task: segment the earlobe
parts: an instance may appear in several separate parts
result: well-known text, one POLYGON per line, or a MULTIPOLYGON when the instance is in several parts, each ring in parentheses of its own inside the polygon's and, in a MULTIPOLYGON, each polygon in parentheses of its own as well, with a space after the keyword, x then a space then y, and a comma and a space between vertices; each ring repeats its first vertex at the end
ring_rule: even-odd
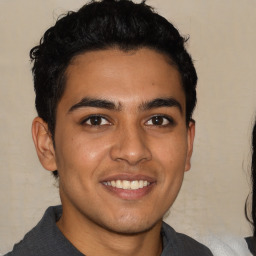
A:
POLYGON ((193 146, 195 134, 195 121, 193 120, 191 121, 190 121, 187 130, 187 144, 188 142, 187 156, 186 160, 185 171, 188 171, 191 167, 191 159, 193 151, 193 146))
POLYGON ((49 131, 47 123, 43 121, 43 119, 39 117, 37 117, 33 120, 32 127, 32 135, 34 143, 37 153, 39 159, 41 163, 44 168, 50 171, 55 171, 57 168, 55 157, 55 152, 51 135, 50 131, 49 131))

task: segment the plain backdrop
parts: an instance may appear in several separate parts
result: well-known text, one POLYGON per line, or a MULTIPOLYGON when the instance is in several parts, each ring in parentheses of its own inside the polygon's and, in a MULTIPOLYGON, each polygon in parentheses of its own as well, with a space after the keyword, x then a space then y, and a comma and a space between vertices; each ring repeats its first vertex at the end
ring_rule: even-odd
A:
MULTIPOLYGON (((199 76, 198 89, 198 104, 194 117, 196 121, 196 137, 191 171, 186 173, 182 189, 166 220, 170 224, 180 232, 203 235, 211 233, 219 234, 224 233, 243 237, 251 234, 251 229, 244 216, 244 203, 250 191, 250 140, 252 124, 256 113, 256 0, 148 0, 147 3, 155 7, 158 13, 162 14, 178 28, 181 34, 190 36, 187 46, 193 58, 199 76)), ((0 0, 0 186, 1 190, 0 197, 1 206, 0 213, 0 249, 2 253, 11 249, 13 244, 21 239, 25 233, 38 222, 47 207, 59 203, 58 189, 52 176, 41 167, 36 155, 31 137, 31 122, 35 116, 33 84, 29 56, 29 50, 38 43, 43 33, 49 26, 53 25, 60 14, 69 10, 76 10, 87 1, 76 0, 0 0)))

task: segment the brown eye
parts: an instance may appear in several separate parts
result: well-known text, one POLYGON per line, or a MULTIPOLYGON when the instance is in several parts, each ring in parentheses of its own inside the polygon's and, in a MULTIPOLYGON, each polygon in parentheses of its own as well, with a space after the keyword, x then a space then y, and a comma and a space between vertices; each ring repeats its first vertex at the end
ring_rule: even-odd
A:
POLYGON ((156 116, 152 118, 152 124, 155 125, 162 125, 164 121, 164 118, 161 116, 156 116))
POLYGON ((101 116, 98 116, 94 115, 96 116, 91 116, 84 121, 83 124, 90 125, 90 126, 94 126, 109 125, 110 124, 108 120, 105 118, 101 116))
POLYGON ((174 124, 174 122, 172 118, 164 116, 158 115, 159 116, 154 116, 149 119, 146 123, 146 125, 151 126, 166 126, 174 124))

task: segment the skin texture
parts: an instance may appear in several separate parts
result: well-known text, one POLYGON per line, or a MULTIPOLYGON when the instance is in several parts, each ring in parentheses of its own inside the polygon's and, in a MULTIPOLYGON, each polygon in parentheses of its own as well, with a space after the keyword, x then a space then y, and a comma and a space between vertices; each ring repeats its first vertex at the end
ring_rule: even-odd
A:
POLYGON ((63 214, 57 225, 66 237, 82 252, 88 256, 93 255, 160 255, 162 251, 160 233, 162 218, 174 201, 180 189, 185 171, 190 170, 190 160, 192 152, 195 128, 192 122, 187 126, 185 120, 185 96, 181 83, 179 72, 164 55, 143 47, 139 50, 126 52, 115 49, 88 52, 75 57, 67 69, 66 74, 67 78, 65 92, 58 105, 57 111, 54 148, 46 123, 39 117, 35 118, 32 127, 33 137, 39 158, 43 166, 48 170, 52 171, 58 169, 60 193, 63 206, 63 214), (114 189, 102 182, 118 180, 147 180, 150 185, 142 189, 133 190, 114 189))

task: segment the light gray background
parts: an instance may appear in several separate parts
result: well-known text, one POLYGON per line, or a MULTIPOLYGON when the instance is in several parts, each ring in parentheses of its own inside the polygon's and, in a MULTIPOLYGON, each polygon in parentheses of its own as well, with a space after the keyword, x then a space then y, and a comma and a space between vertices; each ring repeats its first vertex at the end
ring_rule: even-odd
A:
MULTIPOLYGON (((182 190, 167 219, 168 222, 181 232, 192 234, 224 233, 242 236, 250 235, 250 228, 244 217, 244 203, 249 191, 250 134, 253 120, 256 113, 256 48, 256 0, 149 0, 148 4, 153 5, 159 13, 175 24, 183 35, 190 35, 188 48, 193 57, 199 75, 198 92, 198 105, 194 116, 197 122, 196 138, 191 172, 186 173, 182 190)), ((37 43, 45 30, 54 23, 59 14, 71 9, 75 10, 86 1, 77 0, 0 0, 0 150, 0 200, 1 204, 0 217, 0 251, 4 252, 12 248, 13 243, 19 241, 28 230, 38 222, 47 206, 59 203, 58 191, 50 174, 41 167, 37 158, 31 138, 31 122, 36 113, 34 109, 34 94, 28 52, 37 43)))

